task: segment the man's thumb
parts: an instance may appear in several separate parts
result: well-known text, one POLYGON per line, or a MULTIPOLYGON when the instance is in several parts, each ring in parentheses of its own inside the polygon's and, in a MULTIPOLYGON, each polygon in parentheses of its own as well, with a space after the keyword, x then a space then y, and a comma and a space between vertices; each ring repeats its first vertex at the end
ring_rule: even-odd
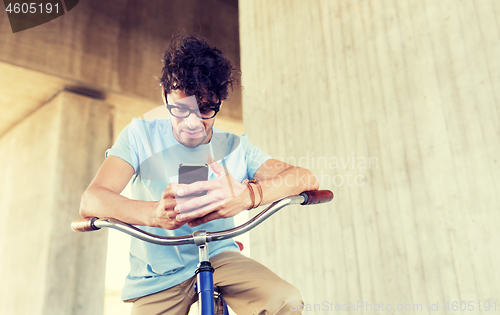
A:
POLYGON ((218 175, 218 177, 221 177, 227 175, 224 167, 215 161, 212 157, 210 153, 208 154, 207 155, 207 163, 214 173, 218 175))

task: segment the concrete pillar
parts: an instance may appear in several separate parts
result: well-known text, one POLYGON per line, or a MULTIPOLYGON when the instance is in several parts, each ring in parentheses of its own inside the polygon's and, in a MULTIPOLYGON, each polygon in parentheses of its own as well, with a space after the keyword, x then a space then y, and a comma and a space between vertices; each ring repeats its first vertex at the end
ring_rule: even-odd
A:
POLYGON ((112 109, 103 102, 67 92, 62 92, 14 127, 0 139, 0 161, 3 166, 0 170, 0 211, 3 223, 0 232, 0 313, 8 315, 62 314, 103 314, 104 277, 107 235, 105 231, 87 234, 71 232, 70 222, 79 217, 78 211, 81 194, 92 179, 103 160, 103 151, 112 144, 112 109))
POLYGON ((330 205, 306 208, 296 207, 282 211, 251 234, 251 254, 299 288, 312 314, 330 314, 337 306, 346 304, 351 313, 376 313, 376 306, 391 304, 393 314, 398 304, 411 305, 408 314, 430 314, 428 303, 438 304, 441 313, 447 301, 474 301, 474 312, 478 312, 478 302, 487 301, 493 303, 500 295, 500 235, 497 231, 500 220, 498 191, 500 187, 499 146, 500 62, 499 27, 495 13, 500 11, 500 1, 481 2, 452 0, 436 1, 343 1, 315 0, 267 1, 241 0, 239 4, 244 126, 251 140, 275 157, 311 169, 319 179, 322 188, 334 190, 336 197, 330 205), (349 305, 361 301, 362 309, 352 309, 349 305))

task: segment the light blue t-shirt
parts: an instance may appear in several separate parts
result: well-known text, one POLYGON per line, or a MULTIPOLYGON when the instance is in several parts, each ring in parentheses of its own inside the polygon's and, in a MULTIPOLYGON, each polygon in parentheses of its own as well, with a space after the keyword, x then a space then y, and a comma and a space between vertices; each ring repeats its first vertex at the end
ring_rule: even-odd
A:
MULTIPOLYGON (((207 153, 211 153, 213 158, 220 164, 226 167, 231 175, 239 182, 252 178, 259 167, 272 157, 250 143, 246 135, 239 136, 214 128, 210 143, 193 148, 184 147, 174 137, 170 120, 164 119, 145 120, 134 118, 130 124, 121 132, 112 148, 106 151, 106 157, 110 155, 116 156, 126 161, 134 168, 135 172, 130 182, 132 195, 132 199, 146 201, 159 201, 162 193, 170 182, 178 182, 178 168, 180 164, 205 164, 207 153)), ((158 292, 174 286, 193 276, 198 262, 198 249, 195 245, 167 246, 156 245, 132 238, 130 253, 130 273, 126 278, 122 296, 123 301, 158 292)), ((143 226, 138 227, 152 234, 165 236, 191 235, 195 230, 218 231, 235 227, 233 218, 215 220, 193 228, 185 225, 178 229, 172 230, 143 226)), ((232 239, 209 243, 210 258, 224 251, 240 251, 232 239)), ((209 169, 209 180, 216 179, 217 175, 209 169)))

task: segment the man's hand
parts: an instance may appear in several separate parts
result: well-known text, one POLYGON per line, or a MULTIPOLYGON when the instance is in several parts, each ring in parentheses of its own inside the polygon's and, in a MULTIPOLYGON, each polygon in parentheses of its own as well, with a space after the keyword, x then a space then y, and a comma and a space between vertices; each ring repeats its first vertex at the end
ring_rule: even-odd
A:
POLYGON ((176 219, 177 214, 174 209, 177 203, 175 198, 174 189, 177 184, 172 184, 171 182, 163 192, 161 198, 158 202, 155 212, 155 217, 153 218, 154 224, 153 222, 152 226, 159 227, 170 230, 176 229, 180 227, 186 223, 187 221, 181 222, 176 219))
POLYGON ((174 209, 178 214, 176 218, 177 222, 187 222, 190 227, 196 226, 216 219, 232 217, 249 207, 249 193, 241 194, 247 190, 247 186, 235 180, 231 174, 222 166, 209 157, 209 166, 218 177, 216 180, 202 181, 187 185, 179 184, 176 188, 177 204, 174 209), (195 193, 200 193, 204 191, 208 191, 206 195, 194 198, 186 199, 181 197, 186 196, 195 193))

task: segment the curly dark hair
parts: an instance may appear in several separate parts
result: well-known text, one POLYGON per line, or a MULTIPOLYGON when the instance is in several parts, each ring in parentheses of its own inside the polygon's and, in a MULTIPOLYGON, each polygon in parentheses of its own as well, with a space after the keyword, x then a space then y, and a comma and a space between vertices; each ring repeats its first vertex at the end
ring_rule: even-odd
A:
POLYGON ((200 103, 204 100, 210 100, 217 99, 218 105, 223 100, 227 99, 230 91, 233 87, 233 83, 235 79, 233 75, 234 68, 230 60, 218 49, 210 45, 203 39, 190 35, 181 35, 173 38, 170 45, 165 52, 162 61, 163 65, 161 78, 159 80, 164 89, 166 95, 172 91, 181 89, 189 96, 195 95, 200 103))

